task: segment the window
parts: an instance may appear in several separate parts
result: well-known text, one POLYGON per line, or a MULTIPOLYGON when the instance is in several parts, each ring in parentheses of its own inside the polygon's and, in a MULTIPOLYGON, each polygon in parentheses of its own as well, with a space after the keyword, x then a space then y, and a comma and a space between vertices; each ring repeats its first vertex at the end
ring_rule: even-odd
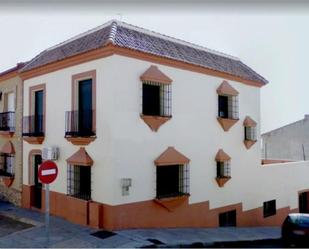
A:
POLYGON ((276 214, 276 200, 272 200, 270 201, 264 202, 263 205, 263 212, 264 218, 267 217, 271 216, 276 214))
POLYGON ((96 71, 95 70, 86 72, 75 75, 72 76, 72 107, 71 111, 66 111, 66 119, 65 136, 66 138, 83 137, 94 137, 96 134, 95 130, 96 122, 96 71))
POLYGON ((221 85, 217 88, 218 100, 218 115, 217 119, 224 131, 229 131, 229 130, 239 119, 238 95, 238 91, 233 88, 227 81, 223 81, 221 85))
POLYGON ((231 157, 227 154, 221 149, 217 152, 215 159, 216 163, 216 178, 215 178, 219 186, 219 187, 223 187, 226 182, 231 178, 231 172, 230 163, 231 157))
POLYGON ((46 92, 45 89, 45 84, 40 85, 34 86, 29 88, 29 116, 24 117, 23 122, 23 136, 34 137, 44 137, 45 123, 45 96, 46 92))
POLYGON ((187 165, 167 165, 169 166, 165 166, 157 167, 157 197, 158 199, 163 198, 179 196, 181 196, 189 193, 189 183, 188 170, 187 165))
POLYGON ((224 162, 217 162, 217 178, 227 178, 231 176, 230 171, 230 161, 226 161, 224 162))
POLYGON ((68 195, 81 199, 90 200, 91 198, 91 167, 74 165, 68 165, 68 175, 67 173, 68 179, 68 187, 67 191, 68 195))
POLYGON ((0 175, 7 176, 14 176, 14 160, 15 156, 13 154, 1 153, 0 158, 0 175))
POLYGON ((171 116, 171 87, 170 83, 169 85, 147 81, 146 83, 145 80, 142 84, 142 114, 144 115, 157 116, 167 117, 171 116))
POLYGON ((222 213, 219 214, 219 226, 221 227, 225 227, 236 226, 236 210, 231 210, 233 211, 230 211, 222 213))
POLYGON ((299 194, 299 212, 302 213, 309 213, 309 207, 308 202, 309 204, 308 200, 309 192, 304 192, 299 194))
POLYGON ((238 96, 234 96, 218 95, 218 105, 219 109, 218 111, 218 115, 220 118, 231 119, 237 119, 239 118, 238 107, 238 96))
POLYGON ((250 141, 256 141, 256 127, 245 127, 245 140, 250 141))

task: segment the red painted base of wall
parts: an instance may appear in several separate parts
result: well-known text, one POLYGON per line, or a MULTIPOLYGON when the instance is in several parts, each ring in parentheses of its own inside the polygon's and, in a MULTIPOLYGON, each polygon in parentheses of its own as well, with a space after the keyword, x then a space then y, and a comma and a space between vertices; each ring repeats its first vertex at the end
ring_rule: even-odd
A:
MULTIPOLYGON (((296 209, 292 210, 288 207, 277 209, 276 215, 265 218, 263 216, 263 208, 261 207, 243 212, 242 203, 240 203, 213 209, 209 209, 209 201, 188 205, 188 198, 181 198, 178 203, 177 200, 173 200, 173 208, 167 208, 161 203, 152 200, 121 205, 113 206, 75 198, 59 193, 50 191, 50 210, 51 214, 62 217, 72 222, 97 228, 103 228, 111 230, 115 230, 133 228, 150 228, 195 227, 219 227, 219 214, 228 211, 235 209, 237 214, 237 226, 280 226, 289 213, 299 211, 296 209)), ((32 191, 32 187, 23 185, 22 206, 25 208, 31 208, 32 191)), ((43 190, 42 201, 42 211, 44 211, 45 196, 43 190)))

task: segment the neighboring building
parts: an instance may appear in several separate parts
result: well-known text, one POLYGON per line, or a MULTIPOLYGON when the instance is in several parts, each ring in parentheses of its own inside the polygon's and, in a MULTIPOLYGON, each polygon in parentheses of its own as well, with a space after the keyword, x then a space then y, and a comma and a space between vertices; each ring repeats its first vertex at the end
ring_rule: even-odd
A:
POLYGON ((18 74, 18 70, 24 66, 24 63, 20 63, 14 67, 4 72, 0 73, 0 180, 0 194, 1 198, 10 201, 19 207, 21 204, 22 180, 22 109, 22 81, 18 74))
POLYGON ((268 161, 273 160, 300 161, 298 160, 309 160, 309 115, 305 115, 304 119, 298 121, 276 129, 262 134, 262 158, 268 161))
MULTIPOLYGON (((276 166, 262 167, 259 142, 260 134, 260 88, 266 84, 266 80, 236 58, 189 43, 117 21, 113 21, 82 34, 42 52, 27 64, 20 72, 24 83, 23 172, 23 207, 44 209, 44 192, 37 178, 37 171, 42 159, 43 148, 51 148, 59 168, 58 178, 51 186, 51 213, 65 218, 76 223, 109 229, 152 227, 199 227, 267 225, 279 225, 289 212, 298 210, 299 193, 309 188, 309 183, 306 176, 309 172, 308 162, 304 162, 282 167, 276 166)), ((305 207, 306 193, 301 197, 305 207)))

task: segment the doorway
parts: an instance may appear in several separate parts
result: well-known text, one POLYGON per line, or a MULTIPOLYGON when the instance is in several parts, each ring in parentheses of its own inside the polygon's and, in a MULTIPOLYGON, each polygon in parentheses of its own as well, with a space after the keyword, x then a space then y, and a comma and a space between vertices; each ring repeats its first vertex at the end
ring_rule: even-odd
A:
POLYGON ((34 178, 33 195, 32 201, 32 205, 33 207, 41 209, 42 199, 42 184, 39 180, 38 175, 38 171, 40 164, 41 166, 42 160, 41 155, 34 155, 33 158, 33 165, 34 175, 33 173, 34 178))
POLYGON ((44 94, 43 90, 40 90, 35 92, 34 111, 34 131, 35 135, 39 136, 43 135, 43 116, 44 112, 43 107, 43 94, 44 94))

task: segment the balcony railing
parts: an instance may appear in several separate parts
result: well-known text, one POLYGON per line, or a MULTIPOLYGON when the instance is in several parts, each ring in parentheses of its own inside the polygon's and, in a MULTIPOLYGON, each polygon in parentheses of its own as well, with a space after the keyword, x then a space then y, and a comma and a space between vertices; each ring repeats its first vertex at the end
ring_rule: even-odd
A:
POLYGON ((44 135, 44 127, 43 123, 44 117, 43 115, 34 115, 32 116, 27 116, 23 117, 23 136, 34 137, 43 137, 44 135))
POLYGON ((67 111, 65 117, 66 122, 65 123, 65 136, 68 137, 88 137, 95 136, 95 132, 93 126, 93 120, 94 114, 93 110, 88 110, 84 111, 67 111))
POLYGON ((15 130, 15 112, 2 112, 4 113, 0 113, 0 131, 5 131, 14 132, 15 130))

